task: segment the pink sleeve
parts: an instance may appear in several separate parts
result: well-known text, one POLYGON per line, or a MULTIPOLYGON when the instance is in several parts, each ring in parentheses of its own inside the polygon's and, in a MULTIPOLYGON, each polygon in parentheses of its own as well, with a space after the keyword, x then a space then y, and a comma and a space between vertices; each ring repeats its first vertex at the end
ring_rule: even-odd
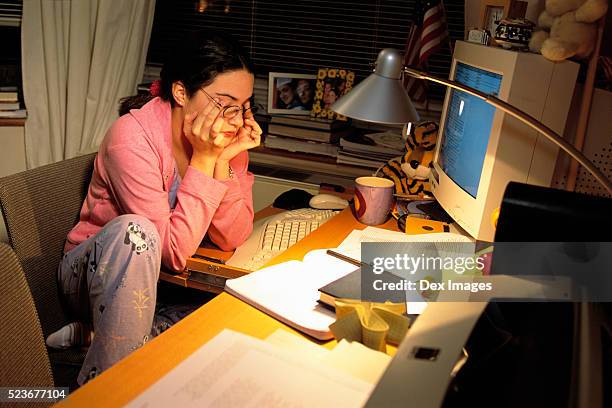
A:
POLYGON ((192 167, 188 168, 177 192, 177 201, 174 211, 169 210, 168 192, 163 189, 164 182, 158 154, 145 142, 139 142, 140 138, 133 137, 134 142, 114 144, 108 147, 105 152, 104 163, 108 183, 117 202, 122 214, 138 214, 146 217, 156 225, 161 239, 162 263, 173 270, 180 271, 184 269, 187 257, 195 253, 228 189, 226 185, 204 174, 192 167))
POLYGON ((228 251, 234 249, 245 241, 251 233, 253 228, 253 215, 252 188, 254 180, 254 176, 248 170, 248 156, 247 152, 242 152, 231 161, 230 164, 234 173, 234 178, 221 182, 228 188, 226 193, 219 205, 218 210, 215 214, 208 232, 211 241, 224 250, 228 251))

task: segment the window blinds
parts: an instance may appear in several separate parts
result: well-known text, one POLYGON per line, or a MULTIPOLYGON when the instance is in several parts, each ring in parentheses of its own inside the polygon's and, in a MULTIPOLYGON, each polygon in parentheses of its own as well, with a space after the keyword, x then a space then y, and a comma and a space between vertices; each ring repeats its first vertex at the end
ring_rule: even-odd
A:
POLYGON ((21 23, 22 11, 22 0, 0 0, 0 26, 8 26, 19 27, 21 23))
MULTIPOLYGON (((340 67, 355 71, 358 81, 371 73, 376 56, 381 49, 389 47, 404 49, 411 21, 416 18, 416 0, 367 0, 345 1, 317 0, 292 1, 284 0, 157 0, 155 17, 148 56, 148 63, 162 63, 169 48, 185 32, 200 28, 206 28, 228 32, 238 39, 250 52, 257 69, 257 74, 264 77, 269 72, 316 73, 319 67, 340 67), (197 12, 203 3, 205 7, 204 12, 197 12)), ((445 0, 450 38, 454 40, 464 38, 464 1, 445 0)), ((448 76, 451 59, 450 47, 446 46, 430 58, 427 69, 430 73, 444 77, 448 76)), ((444 88, 433 88, 429 90, 431 99, 443 99, 444 88)))

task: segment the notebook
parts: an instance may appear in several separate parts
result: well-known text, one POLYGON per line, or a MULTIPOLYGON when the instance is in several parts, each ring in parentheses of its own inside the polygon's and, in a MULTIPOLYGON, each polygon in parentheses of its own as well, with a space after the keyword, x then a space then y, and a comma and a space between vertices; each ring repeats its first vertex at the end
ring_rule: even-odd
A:
MULTIPOLYGON (((319 301, 333 309, 335 306, 335 299, 342 299, 363 300, 361 297, 361 269, 359 268, 354 271, 320 288, 319 289, 319 301)), ((402 279, 395 275, 385 272, 382 273, 380 279, 386 282, 398 282, 402 279)))
POLYGON ((361 270, 360 268, 352 272, 324 286, 319 289, 319 302, 331 307, 334 308, 336 299, 359 299, 361 291, 361 270))

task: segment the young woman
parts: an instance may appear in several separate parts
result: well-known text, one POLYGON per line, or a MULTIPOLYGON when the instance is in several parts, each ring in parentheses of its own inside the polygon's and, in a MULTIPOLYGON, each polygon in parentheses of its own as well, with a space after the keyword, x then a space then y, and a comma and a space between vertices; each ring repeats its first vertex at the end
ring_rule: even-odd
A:
MULTIPOLYGON (((127 99, 120 110, 129 111, 112 125, 99 149, 87 195, 77 224, 67 236, 65 255, 58 270, 58 280, 66 305, 79 321, 93 324, 94 336, 78 378, 79 385, 98 374, 146 342, 150 336, 156 301, 156 287, 161 265, 176 271, 184 270, 187 257, 193 254, 205 235, 224 250, 234 249, 251 234, 253 218, 252 193, 253 175, 247 171, 248 150, 259 145, 261 130, 253 117, 250 101, 253 89, 253 67, 247 54, 234 40, 216 33, 201 31, 184 38, 162 70, 160 83, 153 85, 150 100, 141 107, 143 100, 127 99)), ((69 338, 68 343, 76 344, 74 330, 63 329, 48 338, 48 343, 61 341, 62 336, 69 338)), ((73 324, 72 329, 87 326, 73 324)))

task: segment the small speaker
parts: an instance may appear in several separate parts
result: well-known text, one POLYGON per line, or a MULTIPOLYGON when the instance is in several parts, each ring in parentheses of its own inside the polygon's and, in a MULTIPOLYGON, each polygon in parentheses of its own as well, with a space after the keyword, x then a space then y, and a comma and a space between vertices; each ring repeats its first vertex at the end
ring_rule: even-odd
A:
POLYGON ((496 229, 495 242, 603 242, 610 241, 612 234, 612 198, 599 197, 515 182, 510 182, 505 190, 496 229))

